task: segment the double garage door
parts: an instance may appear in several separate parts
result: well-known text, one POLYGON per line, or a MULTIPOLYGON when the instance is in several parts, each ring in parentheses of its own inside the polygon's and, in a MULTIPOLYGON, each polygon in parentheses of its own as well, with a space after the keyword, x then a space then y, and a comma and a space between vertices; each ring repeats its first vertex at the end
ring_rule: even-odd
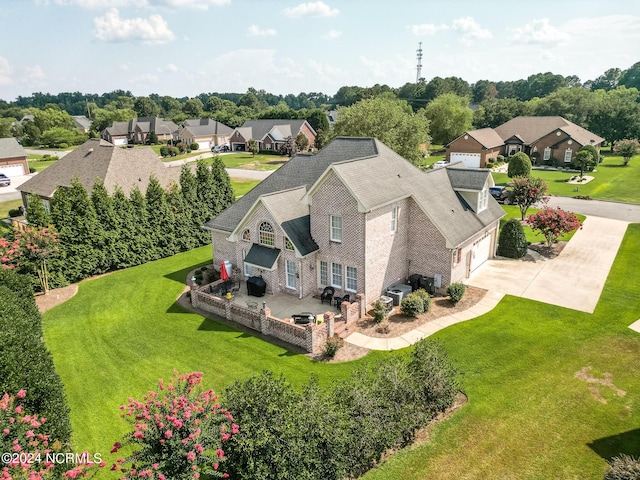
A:
POLYGON ((2 165, 4 166, 0 166, 0 173, 2 173, 9 177, 14 177, 18 176, 25 175, 24 169, 23 165, 2 165))
POLYGON ((451 152, 450 155, 450 163, 462 161, 467 167, 474 168, 480 168, 481 154, 473 153, 469 153, 451 152))

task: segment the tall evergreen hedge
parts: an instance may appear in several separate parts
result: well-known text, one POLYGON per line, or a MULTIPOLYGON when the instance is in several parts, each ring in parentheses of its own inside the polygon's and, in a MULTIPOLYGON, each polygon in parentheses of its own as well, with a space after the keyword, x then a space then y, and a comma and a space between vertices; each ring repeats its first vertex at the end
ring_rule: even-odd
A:
POLYGON ((514 218, 511 218, 505 223, 500 232, 497 253, 500 256, 511 258, 520 258, 526 255, 528 246, 528 243, 522 226, 519 220, 514 218))

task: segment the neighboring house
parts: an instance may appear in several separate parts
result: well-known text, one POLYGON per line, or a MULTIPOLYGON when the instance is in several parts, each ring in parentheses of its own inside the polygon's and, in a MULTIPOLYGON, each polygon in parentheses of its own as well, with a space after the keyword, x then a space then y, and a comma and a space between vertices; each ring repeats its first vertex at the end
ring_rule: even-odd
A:
POLYGON ((424 173, 376 139, 368 138, 338 137, 314 155, 297 155, 204 226, 211 232, 215 265, 228 260, 246 278, 260 274, 266 282, 268 293, 287 293, 301 297, 320 294, 325 286, 333 286, 338 294, 363 294, 367 306, 379 298, 390 285, 407 280, 410 275, 419 274, 435 279, 435 286, 443 290, 449 283, 463 280, 486 260, 494 256, 499 222, 505 212, 487 192, 494 182, 488 170, 468 169, 461 164, 424 173))
POLYGON ((179 182, 180 168, 168 167, 162 162, 151 148, 124 149, 113 145, 101 139, 90 139, 17 188, 22 194, 23 204, 27 206, 27 195, 32 194, 38 195, 44 202, 47 209, 49 201, 59 187, 70 187, 73 178, 77 177, 90 194, 96 179, 101 180, 109 193, 113 194, 118 185, 127 196, 137 186, 144 195, 151 176, 155 176, 164 187, 168 187, 173 183, 179 182))
POLYGON ((178 133, 178 127, 174 122, 155 117, 140 117, 124 122, 114 122, 111 126, 104 129, 100 137, 116 146, 122 146, 130 144, 147 144, 150 132, 155 132, 159 141, 175 141, 178 133))
POLYGON ((248 151, 247 143, 250 139, 254 139, 258 141, 260 150, 272 150, 277 151, 281 149, 289 136, 296 138, 299 133, 303 133, 309 142, 307 149, 313 148, 316 136, 316 132, 306 120, 270 119, 264 119, 260 120, 250 120, 245 122, 241 127, 237 127, 231 135, 230 142, 231 151, 248 151))
POLYGON ((205 118, 200 119, 186 120, 179 128, 177 139, 187 145, 189 145, 194 142, 198 143, 200 150, 209 150, 216 145, 223 145, 229 143, 229 139, 234 130, 230 127, 213 119, 205 118))
POLYGON ((72 117, 75 127, 77 128, 84 133, 88 133, 90 129, 92 123, 90 119, 83 115, 84 116, 74 116, 72 117))
POLYGON ((513 119, 493 129, 487 128, 465 132, 446 146, 446 159, 452 162, 461 161, 470 167, 486 167, 489 158, 496 158, 499 154, 507 157, 521 151, 532 157, 533 163, 539 165, 548 164, 559 166, 571 164, 577 152, 585 145, 592 145, 599 150, 604 139, 593 133, 559 116, 526 117, 522 116, 513 119))
POLYGON ((2 173, 9 177, 14 177, 29 174, 29 170, 26 151, 13 136, 8 138, 0 138, 0 173, 2 173))

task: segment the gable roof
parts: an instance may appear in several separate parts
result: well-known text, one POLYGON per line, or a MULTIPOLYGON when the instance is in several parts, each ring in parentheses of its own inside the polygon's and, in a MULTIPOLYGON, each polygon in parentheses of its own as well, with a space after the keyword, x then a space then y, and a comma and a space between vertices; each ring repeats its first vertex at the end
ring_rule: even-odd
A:
MULTIPOLYGON (((432 221, 445 238, 449 247, 454 248, 467 240, 481 229, 500 219, 505 213, 493 199, 488 202, 488 208, 477 214, 454 189, 481 190, 488 181, 490 173, 486 170, 468 169, 457 165, 425 172, 421 171, 381 142, 372 138, 338 137, 313 156, 297 155, 240 199, 206 224, 205 228, 231 233, 259 199, 275 192, 289 190, 288 195, 299 192, 302 187, 306 193, 305 198, 309 198, 330 174, 336 174, 358 203, 360 211, 367 212, 403 198, 412 197, 416 203, 432 221)), ((273 195, 270 201, 284 201, 285 196, 273 195)))
POLYGON ((302 119, 260 119, 258 120, 246 120, 242 126, 237 128, 246 140, 252 138, 261 142, 269 133, 275 141, 282 141, 289 136, 296 136, 300 131, 306 122, 308 127, 314 134, 316 133, 306 120, 302 119))
POLYGON ((298 251, 303 257, 315 251, 319 250, 319 247, 313 239, 311 235, 310 222, 310 215, 305 215, 300 217, 283 222, 282 227, 288 237, 298 251))
POLYGON ((88 130, 91 126, 91 120, 87 118, 87 117, 83 115, 78 115, 80 116, 73 116, 72 118, 73 120, 75 125, 79 128, 88 130))
POLYGON ((208 118, 203 118, 199 119, 187 119, 183 124, 184 129, 191 133, 195 137, 219 135, 228 135, 234 132, 232 128, 218 121, 208 118))
POLYGON ((453 143, 457 140, 465 135, 469 135, 481 145, 486 148, 493 148, 501 146, 504 143, 502 138, 498 135, 494 129, 490 128, 484 128, 480 129, 468 131, 464 133, 449 143, 449 145, 453 143))
POLYGON ((13 137, 7 138, 0 138, 0 159, 4 159, 20 157, 27 158, 27 153, 17 140, 17 139, 13 137))
POLYGON ((52 197, 55 191, 59 186, 70 187, 73 177, 77 177, 88 192, 91 192, 95 180, 100 179, 109 193, 114 193, 116 186, 120 186, 126 196, 137 186, 144 195, 151 176, 155 176, 161 184, 165 187, 179 180, 180 168, 168 167, 160 160, 152 149, 148 147, 131 149, 117 147, 103 139, 91 139, 86 142, 19 186, 18 190, 48 198, 52 197))
POLYGON ((503 124, 495 128, 496 133, 504 140, 516 135, 518 135, 528 146, 541 138, 556 130, 562 130, 573 139, 582 145, 597 144, 604 142, 603 138, 567 120, 560 116, 520 116, 514 118, 503 124))

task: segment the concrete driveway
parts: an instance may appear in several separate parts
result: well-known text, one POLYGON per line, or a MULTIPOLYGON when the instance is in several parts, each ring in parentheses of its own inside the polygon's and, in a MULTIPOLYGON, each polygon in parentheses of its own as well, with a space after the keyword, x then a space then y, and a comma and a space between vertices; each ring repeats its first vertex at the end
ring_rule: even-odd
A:
POLYGON ((540 259, 533 261, 508 259, 500 257, 489 260, 464 283, 491 291, 522 297, 585 312, 593 313, 629 222, 593 216, 587 217, 581 229, 577 231, 571 240, 554 260, 540 259))

